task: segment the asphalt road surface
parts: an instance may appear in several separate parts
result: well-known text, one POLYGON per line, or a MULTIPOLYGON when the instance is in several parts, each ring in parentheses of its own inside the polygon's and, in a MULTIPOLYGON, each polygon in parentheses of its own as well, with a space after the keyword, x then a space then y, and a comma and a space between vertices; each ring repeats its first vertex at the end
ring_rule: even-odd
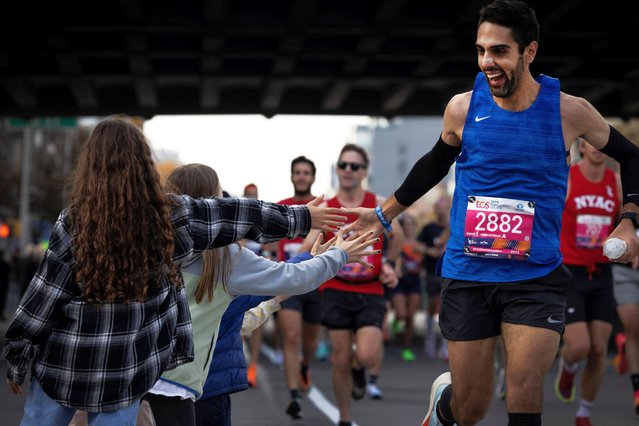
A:
MULTIPOLYGON (((313 387, 303 400, 304 420, 293 420, 284 413, 289 401, 289 395, 281 368, 271 361, 269 347, 265 346, 259 361, 257 388, 234 394, 232 398, 233 417, 232 422, 234 426, 328 426, 337 424, 337 416, 332 387, 330 361, 314 361, 311 366, 313 387)), ((400 351, 393 340, 386 342, 386 355, 378 384, 385 394, 382 400, 374 400, 368 397, 358 401, 351 401, 354 424, 360 426, 413 426, 420 425, 426 410, 432 382, 438 375, 447 370, 447 363, 440 360, 427 360, 420 348, 422 339, 417 337, 414 349, 418 356, 416 361, 408 363, 401 360, 400 351)), ((639 426, 639 417, 634 414, 630 381, 628 376, 618 376, 609 361, 603 385, 591 413, 591 419, 594 426, 639 426)), ((545 381, 544 394, 545 398, 543 420, 545 426, 573 426, 577 402, 567 405, 558 401, 554 394, 553 383, 557 366, 556 361, 545 381)), ((7 386, 3 383, 0 387, 0 426, 18 425, 28 390, 17 396, 10 394, 7 386)), ((508 425, 504 401, 494 397, 489 413, 479 425, 486 426, 508 425)), ((3 337, 8 323, 0 321, 0 332, 3 337)), ((8 307, 17 305, 17 296, 11 296, 8 307)), ((6 373, 6 363, 3 358, 0 362, 0 372, 6 373)))

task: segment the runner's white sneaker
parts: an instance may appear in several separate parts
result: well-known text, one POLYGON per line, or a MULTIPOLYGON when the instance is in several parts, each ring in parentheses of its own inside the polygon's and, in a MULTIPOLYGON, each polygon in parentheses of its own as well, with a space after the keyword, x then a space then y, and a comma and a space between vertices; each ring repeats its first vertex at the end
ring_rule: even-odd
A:
POLYGON ((433 383, 431 389, 428 411, 422 423, 422 426, 441 426, 440 422, 435 411, 437 403, 441 397, 443 390, 452 382, 450 372, 447 372, 440 375, 433 383))
POLYGON ((367 386, 366 390, 368 395, 373 399, 381 399, 383 398, 383 394, 382 390, 378 387, 376 383, 368 383, 367 386))

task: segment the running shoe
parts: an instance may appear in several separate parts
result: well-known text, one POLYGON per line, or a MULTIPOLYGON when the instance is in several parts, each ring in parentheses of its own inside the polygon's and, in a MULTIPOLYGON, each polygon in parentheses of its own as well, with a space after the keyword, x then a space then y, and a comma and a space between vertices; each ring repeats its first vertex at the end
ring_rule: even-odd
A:
POLYGON ((575 426, 592 426, 592 424, 590 421, 589 417, 576 417, 575 426))
POLYGON ((251 362, 247 369, 247 379, 249 386, 253 388, 257 387, 257 365, 255 362, 251 362))
POLYGON ((634 402, 635 412, 638 416, 639 414, 639 390, 638 390, 634 392, 634 402))
POLYGON ((300 372, 300 390, 305 393, 309 391, 312 385, 311 381, 310 368, 306 368, 306 373, 300 372))
POLYGON ((274 364, 279 367, 282 367, 284 359, 282 350, 276 348, 273 352, 271 360, 273 364, 274 364))
POLYGON ((393 319, 392 323, 391 324, 391 330, 394 336, 402 332, 403 329, 402 322, 397 319, 393 319))
POLYGON ((506 385, 505 368, 503 367, 499 367, 498 370, 497 384, 496 386, 495 393, 496 397, 502 400, 504 400, 506 396, 506 385))
POLYGON ((295 420, 304 418, 303 417, 303 415, 301 407, 301 401, 299 398, 296 398, 292 399, 289 405, 286 410, 286 414, 288 414, 291 418, 295 420))
POLYGON ((359 400, 363 398, 366 392, 366 378, 365 369, 361 368, 352 368, 352 399, 359 400))
POLYGON ((565 369, 563 357, 560 358, 557 375, 554 384, 555 393, 560 401, 564 403, 571 403, 575 400, 576 388, 574 381, 576 373, 570 373, 565 369))
POLYGON ((433 383, 431 389, 428 411, 421 425, 424 426, 441 426, 441 423, 438 418, 436 412, 436 407, 443 391, 451 382, 451 376, 449 371, 440 375, 433 383))
POLYGON ((366 387, 366 391, 370 398, 378 400, 383 398, 383 394, 382 390, 378 387, 376 383, 368 383, 366 387))
POLYGON ((325 361, 329 358, 331 350, 330 345, 326 340, 323 339, 318 342, 317 348, 315 354, 315 359, 319 361, 325 361))
POLYGON ((615 335, 615 342, 617 353, 613 360, 613 364, 618 375, 624 375, 627 371, 627 361, 625 352, 625 348, 626 338, 625 334, 620 332, 615 335))
POLYGON ((402 351, 401 355, 403 360, 407 362, 412 362, 416 360, 416 356, 410 348, 404 348, 402 351))

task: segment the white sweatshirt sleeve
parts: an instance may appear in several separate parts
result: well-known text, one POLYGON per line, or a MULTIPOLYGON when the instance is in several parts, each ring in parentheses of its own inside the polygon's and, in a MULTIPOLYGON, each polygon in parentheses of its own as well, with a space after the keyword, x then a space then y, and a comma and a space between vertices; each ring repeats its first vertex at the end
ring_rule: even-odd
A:
POLYGON ((228 283, 229 292, 234 295, 269 295, 273 296, 281 294, 297 295, 307 293, 317 288, 324 282, 333 277, 347 261, 347 254, 341 249, 333 247, 324 253, 306 261, 298 263, 275 262, 255 254, 249 250, 235 246, 231 246, 233 263, 228 283))
POLYGON ((280 310, 281 306, 279 302, 274 298, 261 303, 257 306, 245 312, 242 325, 241 332, 242 335, 248 335, 266 321, 271 314, 280 310))

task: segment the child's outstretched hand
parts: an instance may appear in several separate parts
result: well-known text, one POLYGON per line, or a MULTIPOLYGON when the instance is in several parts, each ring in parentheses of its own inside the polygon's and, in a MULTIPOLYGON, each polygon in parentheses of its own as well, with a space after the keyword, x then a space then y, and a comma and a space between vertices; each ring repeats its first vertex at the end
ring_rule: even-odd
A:
POLYGON ((314 257, 325 252, 334 245, 337 237, 334 236, 329 240, 325 243, 322 244, 324 236, 321 232, 315 240, 311 249, 310 252, 314 257))
POLYGON ((355 238, 347 240, 344 239, 344 229, 340 229, 336 235, 335 246, 344 250, 347 254, 349 263, 357 262, 370 268, 374 267, 363 259, 365 258, 363 257, 381 253, 381 250, 370 250, 369 246, 374 244, 379 241, 379 238, 374 236, 374 232, 367 232, 355 238))

